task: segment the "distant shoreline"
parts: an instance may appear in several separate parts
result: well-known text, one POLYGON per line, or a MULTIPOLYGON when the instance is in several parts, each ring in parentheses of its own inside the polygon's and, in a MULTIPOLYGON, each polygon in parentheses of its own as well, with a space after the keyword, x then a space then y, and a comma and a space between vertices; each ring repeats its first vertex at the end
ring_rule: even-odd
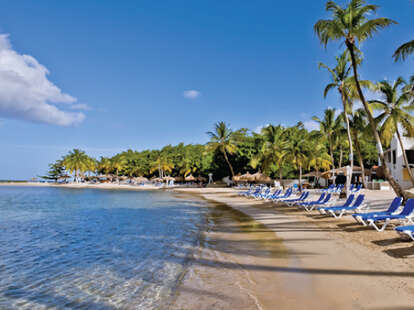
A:
POLYGON ((109 184, 105 183, 97 184, 75 183, 60 184, 54 183, 27 182, 0 182, 0 186, 13 186, 36 187, 45 187, 68 188, 78 189, 85 188, 102 189, 115 190, 158 190, 163 188, 157 186, 151 185, 136 186, 124 184, 109 184))

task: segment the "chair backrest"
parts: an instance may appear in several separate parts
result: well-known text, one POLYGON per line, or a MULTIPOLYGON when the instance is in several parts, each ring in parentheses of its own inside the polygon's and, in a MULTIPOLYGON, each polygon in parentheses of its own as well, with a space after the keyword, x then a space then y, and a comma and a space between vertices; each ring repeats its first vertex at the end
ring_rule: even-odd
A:
POLYGON ((365 195, 361 194, 360 196, 359 194, 355 201, 353 205, 353 207, 357 207, 361 206, 365 198, 365 195))
POLYGON ((322 193, 317 201, 318 202, 324 201, 323 200, 325 197, 325 193, 322 193))
POLYGON ((321 203, 324 204, 328 202, 331 198, 332 194, 331 196, 331 193, 328 193, 325 198, 321 203))
POLYGON ((309 195, 309 191, 305 191, 307 192, 304 192, 301 198, 301 200, 303 200, 307 199, 307 198, 309 195))
POLYGON ((345 207, 350 206, 353 200, 354 200, 354 196, 352 193, 348 198, 343 205, 345 207))
POLYGON ((277 196, 283 191, 280 189, 276 190, 275 191, 273 194, 273 196, 277 196))
POLYGON ((407 216, 411 215, 412 212, 413 214, 414 208, 414 199, 408 199, 400 215, 407 216))
POLYGON ((292 188, 291 187, 287 189, 285 193, 285 195, 290 195, 292 192, 292 188))
POLYGON ((402 202, 402 197, 398 197, 394 198, 387 211, 385 212, 389 213, 393 213, 397 211, 400 206, 402 202))

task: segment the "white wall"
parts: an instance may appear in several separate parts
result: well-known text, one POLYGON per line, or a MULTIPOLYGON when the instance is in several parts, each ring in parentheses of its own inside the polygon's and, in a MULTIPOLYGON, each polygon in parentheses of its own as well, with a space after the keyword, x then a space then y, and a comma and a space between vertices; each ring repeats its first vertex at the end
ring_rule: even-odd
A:
MULTIPOLYGON (((401 186, 405 189, 411 188, 412 184, 410 180, 405 180, 404 182, 403 175, 403 170, 405 167, 402 150, 398 139, 395 134, 391 142, 390 148, 387 152, 386 157, 386 163, 391 171, 392 175, 401 186), (393 158, 395 154, 395 159, 393 158)), ((405 149, 407 150, 409 149, 414 150, 414 138, 410 138, 402 137, 403 144, 405 149)), ((414 164, 409 166, 414 174, 414 164)))

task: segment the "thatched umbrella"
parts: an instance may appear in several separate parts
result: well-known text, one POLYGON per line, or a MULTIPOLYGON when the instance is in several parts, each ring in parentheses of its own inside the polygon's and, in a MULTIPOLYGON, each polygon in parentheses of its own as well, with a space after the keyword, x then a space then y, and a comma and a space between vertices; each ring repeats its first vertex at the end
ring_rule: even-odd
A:
MULTIPOLYGON (((336 175, 340 174, 347 175, 347 167, 341 167, 336 169, 327 171, 322 173, 321 176, 325 178, 329 178, 332 174, 336 175)), ((353 166, 353 169, 352 174, 361 174, 362 170, 363 169, 359 166, 353 166)), ((365 169, 365 175, 370 175, 371 173, 372 172, 368 169, 365 169)))
POLYGON ((170 176, 167 176, 163 177, 163 180, 167 182, 170 181, 175 181, 175 178, 170 176))
POLYGON ((248 172, 247 173, 242 175, 239 177, 239 181, 243 181, 248 182, 254 181, 254 176, 252 179, 252 175, 248 172))
POLYGON ((178 176, 174 178, 176 182, 184 182, 184 177, 180 176, 178 176))
POLYGON ((254 174, 253 173, 252 178, 254 178, 254 181, 258 183, 271 183, 272 181, 273 180, 269 177, 259 172, 258 172, 254 174))
POLYGON ((206 182, 207 180, 205 177, 199 176, 198 175, 197 180, 201 182, 206 182))
POLYGON ((158 177, 155 177, 150 180, 153 182, 163 182, 163 179, 158 177))
POLYGON ((185 181, 188 182, 192 182, 196 181, 196 178, 191 174, 189 175, 186 177, 185 176, 185 181))
POLYGON ((150 181, 145 177, 141 176, 140 176, 135 178, 134 177, 134 181, 138 183, 145 183, 150 181))

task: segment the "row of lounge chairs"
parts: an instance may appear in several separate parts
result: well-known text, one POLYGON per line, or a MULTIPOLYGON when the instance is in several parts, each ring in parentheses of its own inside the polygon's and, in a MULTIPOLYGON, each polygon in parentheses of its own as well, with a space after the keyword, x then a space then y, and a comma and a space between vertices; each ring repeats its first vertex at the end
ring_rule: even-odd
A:
POLYGON ((339 218, 347 214, 352 215, 357 222, 365 226, 371 226, 379 232, 384 231, 389 224, 396 221, 403 223, 403 226, 396 227, 395 230, 402 235, 410 237, 414 242, 414 199, 408 199, 404 206, 402 206, 402 198, 396 197, 392 202, 387 210, 382 211, 361 213, 364 211, 368 211, 369 207, 365 202, 365 195, 361 194, 358 195, 354 194, 362 189, 358 185, 352 189, 352 193, 343 204, 339 204, 332 194, 335 193, 337 187, 322 191, 318 199, 314 200, 309 200, 310 191, 305 191, 295 198, 292 198, 293 192, 293 188, 289 188, 284 192, 280 189, 275 190, 272 193, 270 188, 260 187, 251 189, 239 194, 243 196, 266 200, 285 204, 289 206, 301 208, 308 212, 316 210, 323 215, 339 218))

